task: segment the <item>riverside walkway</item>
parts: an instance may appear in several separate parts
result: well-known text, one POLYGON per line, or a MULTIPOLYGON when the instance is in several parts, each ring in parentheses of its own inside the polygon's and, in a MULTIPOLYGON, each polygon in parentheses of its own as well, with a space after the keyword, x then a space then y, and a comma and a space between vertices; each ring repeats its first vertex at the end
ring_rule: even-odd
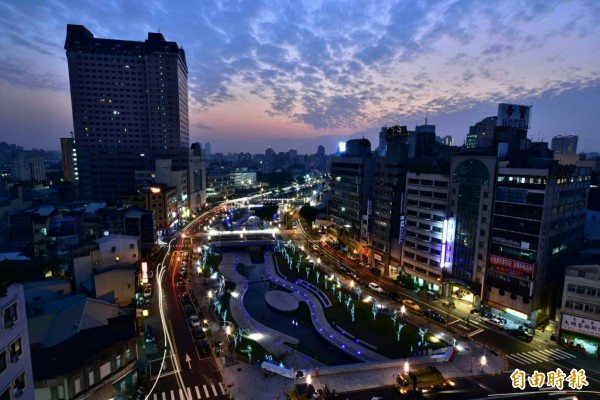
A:
MULTIPOLYGON (((325 385, 339 393, 394 384, 394 376, 400 372, 408 361, 411 368, 423 365, 435 365, 447 379, 462 377, 482 375, 481 367, 478 363, 480 356, 485 354, 487 358, 485 374, 498 373, 503 372, 505 363, 503 359, 491 353, 477 342, 471 340, 455 342, 464 350, 455 354, 449 362, 451 352, 434 355, 395 360, 388 360, 366 347, 359 345, 330 326, 325 317, 321 303, 315 294, 300 286, 284 280, 277 271, 272 254, 265 251, 265 276, 260 276, 260 280, 268 279, 291 290, 298 301, 306 301, 309 305, 312 319, 317 322, 317 331, 333 340, 337 346, 357 355, 365 362, 340 366, 325 366, 318 362, 285 346, 284 343, 298 343, 297 339, 286 334, 272 329, 251 317, 244 307, 243 297, 248 288, 249 281, 234 268, 238 263, 251 264, 249 255, 244 252, 229 253, 225 252, 218 271, 227 279, 235 283, 238 297, 230 307, 231 317, 236 324, 252 333, 261 333, 258 341, 265 349, 273 354, 285 354, 284 361, 288 368, 302 370, 305 376, 298 381, 305 382, 307 375, 311 376, 313 387, 320 388, 325 385)), ((287 378, 278 376, 264 377, 259 367, 241 363, 225 367, 225 363, 219 362, 224 382, 233 398, 239 400, 258 400, 283 398, 283 391, 293 389, 293 381, 287 378)), ((219 329, 218 322, 213 321, 215 335, 225 338, 223 329, 219 329)), ((407 319, 412 320, 412 316, 407 315, 407 319)))

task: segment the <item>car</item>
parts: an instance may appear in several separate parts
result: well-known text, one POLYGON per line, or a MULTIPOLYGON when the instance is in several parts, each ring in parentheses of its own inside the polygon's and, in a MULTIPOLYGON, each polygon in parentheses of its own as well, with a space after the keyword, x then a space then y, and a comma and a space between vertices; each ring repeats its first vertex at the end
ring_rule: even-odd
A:
POLYGON ((197 315, 193 315, 188 318, 188 320, 190 325, 195 328, 199 328, 201 325, 200 320, 197 315))
POLYGON ((312 245, 312 249, 315 251, 318 251, 319 250, 319 246, 315 244, 316 245, 312 245))
POLYGON ((143 291, 143 296, 146 297, 151 297, 152 293, 152 287, 150 286, 146 286, 143 291))
POLYGON ((491 326, 498 328, 504 328, 504 324, 500 319, 496 318, 486 318, 485 317, 484 322, 491 326))
POLYGON ((151 343, 155 341, 156 340, 155 335, 153 331, 153 329, 151 325, 146 325, 145 328, 144 334, 145 342, 147 343, 151 343))
POLYGON ((207 338, 206 335, 206 334, 203 329, 199 328, 196 328, 191 330, 191 334, 194 341, 200 341, 207 338))
POLYGON ((404 299, 402 302, 403 305, 409 309, 410 309, 417 312, 421 311, 420 306, 417 304, 413 302, 415 301, 408 299, 404 299))
POLYGON ((378 284, 374 282, 370 282, 368 285, 369 289, 373 290, 374 291, 379 293, 383 293, 384 291, 379 284, 378 284))
POLYGON ((195 312, 195 311, 194 307, 190 304, 185 304, 183 307, 184 313, 186 316, 190 316, 194 314, 195 312))
POLYGON ((533 339, 533 334, 521 329, 511 329, 506 331, 511 335, 516 337, 527 342, 531 342, 533 339))
POLYGON ((208 339, 204 338, 206 339, 202 339, 197 342, 197 346, 201 353, 204 355, 210 354, 211 350, 211 347, 209 342, 208 339))
POLYGON ((389 292, 387 295, 388 300, 395 301, 393 302, 398 302, 400 301, 399 296, 397 293, 393 292, 389 292))
POLYGON ((354 260, 353 261, 358 259, 358 256, 356 254, 352 253, 348 255, 348 257, 350 260, 354 260))
POLYGON ((319 248, 319 249, 316 250, 316 253, 320 256, 324 255, 324 251, 323 250, 319 248))
POLYGON ((368 270, 372 273, 377 276, 380 276, 381 274, 381 270, 377 268, 373 267, 372 267, 368 270))
POLYGON ((445 323, 445 318, 440 314, 436 311, 432 310, 426 310, 423 315, 428 318, 440 323, 445 323))

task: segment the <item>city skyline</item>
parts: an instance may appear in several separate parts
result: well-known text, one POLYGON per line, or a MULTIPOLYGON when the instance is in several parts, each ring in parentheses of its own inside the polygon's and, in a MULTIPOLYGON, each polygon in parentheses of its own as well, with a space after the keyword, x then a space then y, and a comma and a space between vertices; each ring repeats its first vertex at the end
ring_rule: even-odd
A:
POLYGON ((149 32, 159 32, 185 49, 188 60, 190 103, 190 142, 212 143, 213 153, 241 152, 262 153, 268 146, 280 152, 295 149, 303 154, 316 152, 317 145, 324 144, 327 154, 335 151, 335 143, 365 135, 376 148, 380 126, 400 124, 411 128, 426 121, 437 126, 437 136, 452 135, 459 146, 463 143, 469 127, 487 116, 496 115, 498 102, 534 105, 529 138, 549 142, 554 135, 579 135, 578 152, 599 150, 592 133, 600 121, 594 107, 600 99, 600 40, 598 29, 600 5, 592 2, 498 2, 491 4, 464 1, 417 4, 410 2, 305 2, 291 3, 243 1, 233 5, 217 2, 212 4, 144 2, 76 2, 27 4, 11 0, 0 5, 2 60, 0 71, 0 92, 2 96, 0 140, 30 148, 59 149, 59 137, 68 137, 73 129, 66 57, 63 50, 67 23, 86 25, 97 37, 143 41, 149 32))

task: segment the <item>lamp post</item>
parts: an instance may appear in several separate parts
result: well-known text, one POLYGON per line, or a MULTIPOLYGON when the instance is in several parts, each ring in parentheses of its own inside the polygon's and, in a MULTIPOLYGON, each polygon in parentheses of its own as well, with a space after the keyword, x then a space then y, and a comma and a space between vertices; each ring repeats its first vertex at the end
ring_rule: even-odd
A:
POLYGON ((406 313, 406 309, 405 305, 402 305, 401 310, 402 317, 404 317, 405 311, 406 313))
POLYGON ((404 371, 405 373, 409 373, 409 365, 408 361, 409 360, 405 361, 404 366, 404 371))
POLYGON ((470 372, 473 372, 474 355, 474 350, 472 345, 471 347, 473 348, 471 348, 472 352, 471 365, 470 372))

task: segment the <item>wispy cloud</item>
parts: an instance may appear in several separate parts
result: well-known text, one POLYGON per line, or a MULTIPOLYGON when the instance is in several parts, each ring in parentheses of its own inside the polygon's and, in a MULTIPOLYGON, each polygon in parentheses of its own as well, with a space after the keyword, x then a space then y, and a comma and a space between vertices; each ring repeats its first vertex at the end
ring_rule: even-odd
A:
MULTIPOLYGON (((192 110, 199 115, 213 114, 232 102, 261 103, 263 112, 262 119, 277 118, 318 130, 358 130, 379 124, 384 118, 415 118, 422 115, 464 109, 475 103, 494 102, 544 93, 551 93, 598 84, 598 66, 600 62, 600 5, 597 1, 566 2, 555 0, 517 0, 509 2, 487 2, 472 0, 453 0, 418 2, 401 0, 373 1, 329 0, 282 2, 278 0, 203 1, 187 0, 177 2, 136 0, 127 1, 109 0, 100 2, 88 0, 26 2, 17 0, 0 2, 0 51, 5 60, 0 67, 0 79, 16 86, 38 89, 64 91, 68 84, 63 46, 67 23, 84 24, 98 37, 144 40, 146 32, 159 30, 186 50, 192 110)), ((211 120, 211 128, 201 123, 192 127, 204 131, 220 129, 211 120)))

